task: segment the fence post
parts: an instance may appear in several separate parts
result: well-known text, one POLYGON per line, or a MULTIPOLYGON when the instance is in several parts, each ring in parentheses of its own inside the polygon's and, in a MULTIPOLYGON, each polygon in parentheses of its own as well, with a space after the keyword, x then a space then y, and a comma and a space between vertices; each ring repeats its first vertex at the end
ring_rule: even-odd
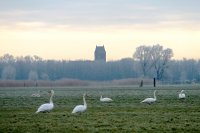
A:
POLYGON ((156 81, 155 77, 153 81, 154 83, 154 87, 156 87, 156 81))
POLYGON ((141 80, 140 85, 140 87, 143 87, 143 80, 141 80))

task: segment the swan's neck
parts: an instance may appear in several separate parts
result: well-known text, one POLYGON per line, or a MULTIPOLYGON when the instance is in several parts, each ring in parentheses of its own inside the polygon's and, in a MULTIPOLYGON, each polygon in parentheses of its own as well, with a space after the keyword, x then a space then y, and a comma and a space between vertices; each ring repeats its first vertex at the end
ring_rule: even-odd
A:
POLYGON ((84 107, 85 105, 87 108, 87 102, 86 104, 85 96, 83 96, 84 107))
POLYGON ((156 101, 156 91, 154 91, 154 98, 156 101))
POLYGON ((52 100, 54 93, 51 93, 50 102, 51 103, 53 103, 53 100, 52 100))
POLYGON ((101 100, 102 98, 102 94, 100 98, 101 100))

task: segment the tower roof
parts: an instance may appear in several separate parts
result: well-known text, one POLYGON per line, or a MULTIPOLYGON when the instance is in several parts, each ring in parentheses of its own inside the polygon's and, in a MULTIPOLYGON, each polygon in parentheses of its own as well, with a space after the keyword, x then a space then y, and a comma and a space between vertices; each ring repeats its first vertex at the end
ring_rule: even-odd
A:
POLYGON ((101 46, 96 46, 95 52, 98 52, 96 51, 101 52, 106 52, 104 46, 105 45, 101 46))
POLYGON ((97 46, 96 44, 95 54, 94 52, 95 57, 95 61, 106 61, 106 52, 103 44, 103 46, 97 46))

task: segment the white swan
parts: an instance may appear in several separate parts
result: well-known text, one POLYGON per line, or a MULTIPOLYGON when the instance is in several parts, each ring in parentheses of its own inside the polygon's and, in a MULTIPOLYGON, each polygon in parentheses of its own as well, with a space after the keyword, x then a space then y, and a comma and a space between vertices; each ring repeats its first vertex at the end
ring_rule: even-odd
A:
POLYGON ((179 95, 179 99, 185 99, 186 97, 184 92, 183 94, 184 90, 183 90, 179 93, 178 97, 179 95))
POLYGON ((101 94, 100 101, 103 102, 109 102, 114 101, 110 98, 106 98, 108 97, 102 98, 102 96, 101 94))
POLYGON ((47 112, 53 109, 54 107, 53 101, 52 100, 54 93, 54 92, 52 89, 50 92, 51 97, 50 95, 50 102, 48 103, 42 104, 38 109, 36 112, 37 113, 42 112, 46 112, 47 110, 47 112))
POLYGON ((147 98, 140 102, 143 103, 148 103, 149 104, 153 103, 157 100, 156 97, 156 89, 154 92, 154 98, 147 98))
POLYGON ((85 98, 86 94, 83 94, 83 100, 84 104, 83 105, 79 105, 75 106, 75 107, 72 112, 73 113, 81 113, 85 111, 86 111, 87 107, 87 104, 85 98))

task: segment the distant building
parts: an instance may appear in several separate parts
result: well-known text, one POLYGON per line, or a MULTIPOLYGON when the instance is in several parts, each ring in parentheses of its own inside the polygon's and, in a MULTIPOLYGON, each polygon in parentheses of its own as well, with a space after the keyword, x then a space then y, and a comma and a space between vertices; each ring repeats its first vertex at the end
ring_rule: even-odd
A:
POLYGON ((104 46, 105 45, 101 46, 96 46, 95 53, 94 52, 95 60, 96 61, 106 61, 106 52, 104 46))

